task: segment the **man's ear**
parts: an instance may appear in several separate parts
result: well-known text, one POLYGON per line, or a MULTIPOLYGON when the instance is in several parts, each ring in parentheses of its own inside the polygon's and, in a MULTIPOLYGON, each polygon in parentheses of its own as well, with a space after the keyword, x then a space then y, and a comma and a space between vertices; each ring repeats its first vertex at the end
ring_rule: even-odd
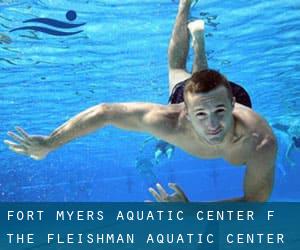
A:
POLYGON ((236 101, 236 99, 233 95, 231 103, 232 104, 232 108, 234 108, 236 101))
POLYGON ((188 112, 186 104, 185 103, 184 110, 184 114, 188 121, 189 120, 190 122, 190 117, 188 112))

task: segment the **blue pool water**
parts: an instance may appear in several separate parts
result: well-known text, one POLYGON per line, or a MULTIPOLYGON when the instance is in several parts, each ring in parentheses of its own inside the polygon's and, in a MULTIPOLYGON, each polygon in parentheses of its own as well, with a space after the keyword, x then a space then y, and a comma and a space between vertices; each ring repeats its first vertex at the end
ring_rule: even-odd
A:
MULTIPOLYGON (((141 151, 142 144, 149 135, 123 131, 110 127, 76 140, 52 153, 45 160, 37 161, 15 154, 7 149, 2 141, 9 138, 5 133, 18 125, 24 127, 29 133, 45 135, 77 113, 93 105, 104 102, 145 101, 165 104, 168 98, 167 81, 167 46, 177 9, 177 1, 165 0, 106 0, 100 1, 2 0, 0 4, 0 156, 0 201, 142 201, 150 198, 146 187, 156 180, 165 185, 169 182, 177 182, 192 201, 206 201, 241 196, 244 167, 233 167, 220 159, 207 161, 197 159, 177 149, 173 158, 151 168, 155 177, 142 174, 134 167, 138 157, 151 158, 154 143, 150 140, 141 151), (55 36, 35 31, 8 31, 27 25, 22 21, 34 18, 50 18, 67 21, 65 15, 68 10, 76 10, 77 16, 73 23, 87 23, 76 30, 82 32, 72 36, 55 36)), ((271 123, 299 124, 300 84, 300 21, 299 17, 300 1, 288 0, 244 1, 201 0, 192 11, 191 19, 202 18, 206 23, 206 45, 210 67, 220 70, 232 81, 242 83, 252 97, 254 109, 271 123)), ((279 157, 277 163, 286 171, 285 175, 277 168, 272 200, 300 200, 299 167, 299 151, 291 154, 296 164, 292 169, 283 157, 291 140, 286 133, 278 132, 280 136, 279 157)))

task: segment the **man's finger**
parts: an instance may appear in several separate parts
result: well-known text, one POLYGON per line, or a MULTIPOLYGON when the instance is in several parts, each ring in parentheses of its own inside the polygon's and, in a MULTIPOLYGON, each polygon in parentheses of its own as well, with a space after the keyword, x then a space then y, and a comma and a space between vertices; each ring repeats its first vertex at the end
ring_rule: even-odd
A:
POLYGON ((17 144, 13 142, 8 140, 4 140, 3 142, 9 147, 9 149, 17 153, 24 153, 26 152, 26 148, 23 145, 17 144))
POLYGON ((12 146, 10 146, 9 149, 19 154, 23 154, 26 155, 26 151, 24 149, 12 146))
POLYGON ((149 190, 149 191, 156 200, 157 201, 161 201, 161 199, 160 195, 152 188, 147 189, 149 190))
POLYGON ((20 143, 20 144, 24 144, 27 143, 23 140, 25 139, 16 134, 12 132, 10 132, 6 133, 16 141, 20 143))
POLYGON ((168 186, 181 196, 185 198, 186 198, 186 197, 183 191, 177 184, 173 183, 169 183, 168 186))
POLYGON ((156 186, 159 192, 162 199, 164 199, 168 197, 168 194, 167 193, 162 186, 158 183, 157 182, 156 186))
POLYGON ((20 144, 15 144, 17 143, 7 140, 2 141, 9 147, 13 146, 14 147, 20 146, 20 144))
POLYGON ((4 140, 3 142, 11 149, 11 148, 20 149, 26 150, 26 146, 25 145, 17 144, 13 142, 8 140, 4 140))
POLYGON ((32 159, 37 160, 41 160, 42 158, 38 156, 34 155, 29 155, 32 159))
POLYGON ((2 142, 8 146, 19 145, 13 142, 8 140, 5 140, 2 142))
POLYGON ((15 127, 15 128, 25 139, 30 140, 29 134, 28 133, 27 134, 25 130, 20 127, 15 127))

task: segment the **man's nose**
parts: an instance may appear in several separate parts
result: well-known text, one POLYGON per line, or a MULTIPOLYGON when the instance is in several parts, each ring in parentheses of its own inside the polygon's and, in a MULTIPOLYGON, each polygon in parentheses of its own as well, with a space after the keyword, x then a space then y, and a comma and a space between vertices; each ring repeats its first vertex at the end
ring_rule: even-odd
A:
POLYGON ((219 123, 218 119, 215 119, 217 118, 213 116, 209 116, 208 123, 208 127, 210 130, 214 130, 218 128, 219 127, 219 123))

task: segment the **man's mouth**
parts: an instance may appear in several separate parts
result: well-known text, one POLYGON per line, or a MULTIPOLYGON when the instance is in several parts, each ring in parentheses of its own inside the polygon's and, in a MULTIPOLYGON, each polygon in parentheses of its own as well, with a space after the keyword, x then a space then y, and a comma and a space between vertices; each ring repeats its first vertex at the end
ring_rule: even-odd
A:
POLYGON ((220 127, 214 130, 210 130, 208 131, 208 135, 215 135, 219 134, 222 130, 222 128, 220 127))

